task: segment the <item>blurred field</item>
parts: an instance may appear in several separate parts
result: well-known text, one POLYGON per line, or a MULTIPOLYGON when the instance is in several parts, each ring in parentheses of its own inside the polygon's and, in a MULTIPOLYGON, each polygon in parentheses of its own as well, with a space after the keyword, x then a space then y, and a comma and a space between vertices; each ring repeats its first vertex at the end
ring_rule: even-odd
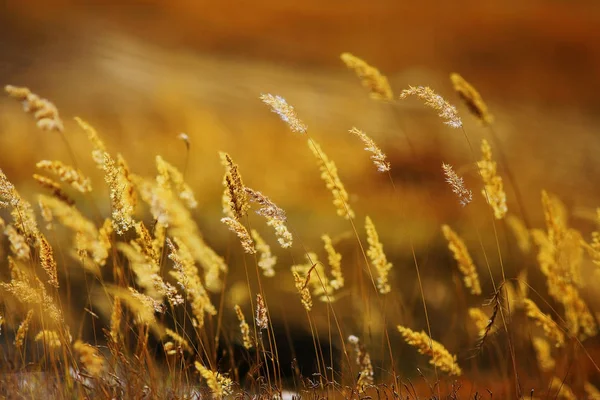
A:
MULTIPOLYGON (((400 300, 390 312, 399 324, 424 326, 409 239, 413 241, 424 279, 426 300, 431 308, 433 334, 453 349, 466 343, 454 330, 465 331, 458 319, 469 301, 457 293, 460 280, 439 227, 449 223, 476 249, 478 231, 482 234, 484 248, 493 253, 495 243, 487 206, 480 195, 473 157, 461 132, 443 126, 434 113, 415 100, 386 104, 373 101, 339 59, 340 52, 351 51, 386 73, 396 94, 409 85, 428 85, 458 106, 475 149, 484 136, 493 144, 495 154, 503 152, 508 163, 499 166, 501 175, 510 170, 523 197, 523 211, 532 226, 544 226, 539 194, 543 188, 559 196, 572 213, 571 225, 587 233, 594 229, 595 209, 598 205, 600 93, 600 6, 594 2, 533 1, 525 5, 517 1, 489 4, 467 0, 443 4, 431 1, 417 3, 379 2, 260 1, 243 6, 213 2, 158 1, 117 3, 64 1, 57 2, 5 2, 0 19, 0 83, 26 86, 57 104, 80 168, 97 182, 98 207, 107 215, 106 189, 101 189, 102 176, 89 157, 90 145, 72 118, 79 115, 96 127, 111 151, 121 152, 134 172, 146 176, 155 175, 154 157, 159 154, 183 170, 186 146, 175 137, 183 131, 191 138, 191 153, 185 176, 200 201, 194 216, 208 242, 230 260, 232 286, 246 283, 238 243, 220 222, 223 169, 217 151, 227 151, 239 165, 246 184, 267 194, 288 212, 289 225, 304 248, 320 248, 320 234, 328 233, 338 240, 346 261, 355 267, 347 279, 358 283, 361 263, 348 222, 337 217, 305 139, 293 133, 257 99, 261 93, 281 94, 293 105, 325 152, 336 162, 356 213, 373 217, 394 269, 391 278, 400 300), (495 138, 470 115, 453 92, 447 75, 458 71, 479 89, 496 118, 495 138), (387 177, 376 173, 358 141, 347 132, 353 125, 365 131, 379 143, 391 161, 393 177, 399 196, 393 194, 387 177), (440 164, 450 162, 473 188, 476 199, 467 218, 444 182, 440 164)), ((0 167, 27 198, 39 190, 31 177, 40 159, 71 161, 64 143, 53 133, 41 132, 12 99, 0 98, 0 167)), ((299 330, 292 318, 303 312, 290 276, 264 282, 272 301, 294 299, 271 313, 299 330)), ((362 335, 378 337, 383 312, 374 309, 369 325, 356 310, 368 306, 347 291, 338 310, 345 324, 363 327, 362 335)), ((500 227, 500 240, 509 276, 535 265, 535 253, 522 258, 507 231, 500 227)), ((600 308, 600 299, 592 289, 599 281, 589 260, 582 267, 589 284, 582 291, 593 310, 600 308)), ((301 247, 280 257, 281 272, 304 255, 301 247)), ((512 184, 505 182, 511 213, 520 214, 512 184)), ((530 284, 544 291, 543 275, 532 273, 530 284)), ((323 315, 314 317, 323 337, 329 322, 323 315)), ((483 254, 474 255, 476 265, 484 265, 483 254)), ((484 293, 491 293, 491 286, 484 282, 484 293)), ((372 352, 383 357, 383 347, 372 352)))

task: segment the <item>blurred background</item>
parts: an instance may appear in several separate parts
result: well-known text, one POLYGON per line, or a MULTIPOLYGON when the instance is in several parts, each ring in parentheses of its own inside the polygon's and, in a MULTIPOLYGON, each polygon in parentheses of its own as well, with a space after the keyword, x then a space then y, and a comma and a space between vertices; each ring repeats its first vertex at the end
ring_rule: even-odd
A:
MULTIPOLYGON (((230 258, 235 283, 237 244, 219 221, 222 171, 217 152, 226 150, 239 165, 246 184, 265 193, 286 210, 298 243, 322 252, 320 234, 327 233, 335 237, 349 263, 360 264, 348 223, 337 216, 304 137, 292 133, 257 97, 268 92, 285 96, 337 167, 358 215, 359 232, 365 215, 370 214, 378 228, 387 253, 395 265, 392 283, 402 291, 403 302, 419 308, 409 237, 415 244, 434 318, 466 301, 455 296, 460 284, 447 285, 449 277, 458 277, 439 229, 446 222, 466 238, 468 244, 477 247, 475 226, 484 236, 484 244, 493 249, 493 233, 472 162, 474 158, 461 132, 443 125, 434 112, 413 99, 392 105, 373 101, 338 56, 348 51, 379 68, 388 78, 396 95, 409 85, 428 85, 458 107, 478 158, 480 138, 489 138, 497 158, 502 151, 508 162, 498 167, 505 177, 507 165, 516 178, 528 222, 541 229, 540 189, 557 194, 573 212, 572 224, 588 233, 594 226, 593 216, 598 203, 600 91, 600 2, 547 0, 490 2, 459 0, 448 2, 261 0, 250 2, 188 1, 4 1, 0 2, 0 83, 27 87, 56 104, 66 125, 66 134, 85 173, 94 177, 98 195, 102 194, 102 179, 89 157, 90 146, 72 118, 78 115, 96 127, 112 152, 122 152, 135 173, 152 176, 157 153, 182 169, 186 146, 175 137, 182 131, 190 135, 192 153, 186 175, 200 203, 195 216, 209 242, 230 258), (448 75, 457 71, 478 89, 496 118, 494 137, 471 116, 453 92, 448 75), (388 177, 377 173, 358 140, 347 132, 354 125, 370 134, 389 156, 397 192, 393 193, 388 177), (474 192, 475 201, 465 212, 443 181, 441 162, 452 163, 474 192)), ((38 159, 57 159, 70 162, 64 143, 53 133, 41 132, 15 101, 0 97, 0 167, 25 194, 38 190, 31 177, 38 159)), ((523 267, 535 265, 535 254, 506 264, 512 277, 523 267)), ((300 249, 280 256, 281 270, 303 257, 300 249)), ((521 216, 512 185, 504 179, 511 212, 521 216)), ((280 282, 267 283, 288 296, 293 287, 288 273, 280 282)), ((501 238, 508 260, 517 249, 505 235, 501 238)), ((483 255, 475 250, 473 256, 483 274, 483 255)), ((406 325, 412 325, 411 313, 398 311, 406 325)))

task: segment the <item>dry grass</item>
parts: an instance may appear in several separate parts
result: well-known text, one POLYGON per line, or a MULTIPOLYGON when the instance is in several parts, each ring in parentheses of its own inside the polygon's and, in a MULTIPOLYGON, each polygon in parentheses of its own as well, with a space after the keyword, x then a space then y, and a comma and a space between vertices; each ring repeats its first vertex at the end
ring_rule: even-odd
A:
MULTIPOLYGON (((186 134, 179 134, 185 145, 184 162, 171 162, 161 155, 148 162, 156 164, 155 179, 131 170, 123 155, 109 150, 94 127, 79 118, 77 122, 89 139, 88 147, 72 148, 55 105, 26 89, 7 86, 8 95, 22 101, 41 127, 64 139, 71 161, 40 161, 36 167, 55 176, 57 181, 38 175, 33 178, 50 194, 40 194, 30 204, 4 172, 0 172, 0 204, 2 208, 3 266, 0 299, 2 396, 13 397, 20 389, 33 396, 60 398, 188 398, 240 396, 282 398, 290 391, 305 398, 476 398, 528 398, 533 388, 538 398, 575 398, 598 393, 593 384, 600 374, 592 349, 597 335, 596 313, 583 271, 584 263, 597 264, 598 232, 577 230, 569 225, 567 209, 556 197, 541 193, 546 226, 541 230, 526 226, 521 210, 506 218, 508 211, 525 209, 520 199, 504 192, 502 170, 492 156, 492 146, 484 140, 480 162, 471 147, 470 134, 456 107, 428 87, 414 86, 401 92, 400 99, 415 95, 439 113, 440 122, 462 131, 472 158, 463 159, 460 176, 447 164, 433 166, 441 186, 447 181, 463 207, 458 207, 453 196, 429 200, 453 211, 453 220, 443 224, 426 258, 414 246, 416 233, 381 236, 369 214, 381 205, 352 195, 353 184, 343 185, 344 172, 317 142, 299 114, 283 97, 266 94, 260 97, 290 128, 289 140, 308 140, 308 150, 298 141, 296 146, 318 163, 312 172, 326 183, 303 190, 280 180, 271 184, 310 201, 317 192, 333 196, 333 205, 322 200, 328 233, 297 228, 298 219, 289 220, 283 208, 242 180, 242 171, 254 169, 248 162, 236 164, 228 153, 220 152, 224 174, 220 221, 226 226, 205 223, 199 194, 189 182, 197 171, 187 167, 197 145, 186 134), (105 179, 95 183, 92 172, 78 169, 83 157, 94 163, 105 179), (468 176, 469 186, 484 196, 474 200, 461 176, 468 176), (396 242, 409 242, 410 254, 402 254, 396 242), (524 271, 547 284, 525 282, 524 271), (463 238, 449 228, 460 224, 463 238), (436 269, 425 267, 431 254, 436 269), (238 238, 224 236, 228 227, 238 238), (539 247, 533 254, 530 238, 539 247), (357 222, 365 220, 364 232, 357 222), (450 250, 444 250, 443 235, 450 250)), ((393 202, 376 226, 402 224, 411 211, 404 202, 400 182, 408 176, 361 129, 350 129, 365 144, 393 202)), ((382 108, 399 108, 388 81, 380 71, 346 52, 342 58, 382 108)), ((457 91, 471 112, 489 128, 493 119, 477 90, 457 75, 451 76, 457 91)), ((256 159, 270 157, 266 152, 253 155, 256 159)), ((371 167, 367 180, 376 179, 371 167)))

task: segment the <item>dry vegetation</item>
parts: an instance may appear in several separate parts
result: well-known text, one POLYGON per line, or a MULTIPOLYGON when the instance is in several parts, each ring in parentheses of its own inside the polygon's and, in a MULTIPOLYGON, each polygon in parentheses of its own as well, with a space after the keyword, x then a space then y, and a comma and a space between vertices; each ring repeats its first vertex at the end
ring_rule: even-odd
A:
MULTIPOLYGON (((39 160, 33 180, 39 184, 39 195, 26 199, 11 182, 11 177, 0 170, 0 227, 3 232, 0 294, 1 396, 57 398, 145 398, 256 397, 441 399, 526 398, 600 398, 595 387, 600 374, 592 349, 598 333, 597 313, 587 298, 589 264, 600 265, 600 232, 580 232, 569 225, 569 211, 556 196, 543 191, 539 198, 546 226, 530 226, 511 168, 495 161, 506 149, 472 141, 458 108, 427 86, 411 86, 395 94, 382 72, 347 52, 341 58, 381 107, 398 107, 401 102, 421 102, 435 111, 452 135, 461 135, 470 156, 458 165, 440 164, 438 178, 455 196, 451 206, 456 218, 440 226, 440 240, 446 239, 446 259, 454 258, 454 278, 443 284, 458 299, 456 307, 433 313, 429 302, 435 287, 427 286, 411 231, 396 240, 409 243, 410 253, 390 258, 377 227, 391 223, 368 216, 380 205, 352 201, 352 188, 343 184, 343 175, 291 104, 282 96, 257 93, 257 98, 282 119, 281 133, 311 154, 334 205, 327 210, 344 223, 314 234, 323 247, 308 248, 308 242, 288 220, 284 206, 244 179, 244 171, 226 151, 219 154, 223 170, 222 229, 232 231, 232 246, 220 246, 211 232, 200 230, 198 200, 187 179, 195 173, 187 167, 196 145, 183 133, 183 162, 156 157, 156 177, 142 176, 131 170, 123 156, 103 143, 102 134, 81 118, 74 118, 90 142, 87 148, 72 148, 56 105, 25 88, 5 86, 6 93, 20 102, 42 130, 64 142, 71 160, 39 160), (88 156, 104 176, 104 182, 91 180, 92 173, 77 167, 88 156), (415 294, 401 291, 399 281, 410 279, 415 294), (267 281, 290 289, 284 296, 267 281), (544 285, 530 284, 528 276, 544 281, 544 285), (483 204, 484 214, 472 210, 477 204, 483 204), (303 313, 286 312, 300 306, 303 313), (308 331, 308 341, 299 340, 308 331)), ((365 147, 366 152, 349 156, 372 158, 371 176, 383 176, 397 210, 387 218, 401 225, 408 214, 393 162, 371 136, 354 126, 345 135, 365 147)), ((450 75, 458 96, 494 140, 493 118, 480 94, 458 74, 450 75)), ((290 187, 293 196, 312 196, 303 189, 290 187)))

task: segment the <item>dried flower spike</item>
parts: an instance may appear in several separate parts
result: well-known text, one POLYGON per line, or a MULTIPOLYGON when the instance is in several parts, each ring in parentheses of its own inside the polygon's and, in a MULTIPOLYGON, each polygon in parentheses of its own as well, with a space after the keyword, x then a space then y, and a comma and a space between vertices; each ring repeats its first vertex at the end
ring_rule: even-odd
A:
POLYGON ((457 73, 451 73, 450 79, 456 92, 472 114, 484 125, 491 125, 495 118, 489 112, 487 106, 481 97, 478 91, 461 76, 457 73))
POLYGON ((347 52, 341 54, 340 58, 349 69, 353 70, 365 88, 368 89, 373 99, 382 100, 393 100, 393 92, 386 77, 380 73, 378 69, 370 65, 363 60, 347 52))
POLYGON ((289 105, 283 97, 270 94, 261 94, 260 98, 265 104, 269 105, 274 113, 278 114, 283 121, 287 123, 291 130, 294 132, 303 134, 307 132, 307 127, 298 117, 293 106, 289 105))
POLYGON ((365 227, 367 235, 367 240, 369 244, 369 249, 367 250, 367 254, 372 264, 376 269, 378 273, 377 282, 377 288, 381 294, 385 294, 391 292, 391 287, 389 283, 389 272, 393 265, 387 261, 387 258, 383 250, 383 246, 379 239, 379 236, 370 217, 367 216, 365 220, 365 227))
POLYGON ((470 291, 474 295, 481 295, 481 288, 477 271, 472 259, 464 242, 448 225, 442 225, 442 231, 448 243, 448 248, 453 254, 455 260, 457 261, 459 269, 463 275, 464 284, 470 291))
POLYGON ((5 89, 9 96, 21 101, 25 112, 32 113, 37 122, 37 126, 43 130, 54 130, 60 132, 64 130, 62 121, 59 116, 56 106, 48 100, 40 98, 39 96, 33 93, 27 87, 16 87, 8 84, 5 89))
POLYGON ((455 107, 449 104, 444 98, 437 94, 430 88, 421 86, 415 87, 409 86, 409 89, 403 90, 400 96, 400 99, 404 99, 411 95, 413 95, 418 97, 425 101, 425 105, 435 110, 439 111, 439 115, 444 121, 444 123, 454 128, 462 128, 462 122, 455 107))
POLYGON ((451 165, 442 163, 442 167, 444 174, 446 178, 446 182, 451 186, 452 192, 456 194, 459 199, 459 203, 464 207, 472 201, 472 194, 471 190, 466 189, 463 178, 458 176, 453 169, 451 165))
POLYGON ((382 151, 370 137, 365 133, 357 128, 353 127, 349 132, 356 135, 363 143, 366 147, 365 148, 368 152, 372 153, 371 158, 374 164, 379 172, 385 172, 390 171, 390 163, 386 160, 386 156, 382 151))

